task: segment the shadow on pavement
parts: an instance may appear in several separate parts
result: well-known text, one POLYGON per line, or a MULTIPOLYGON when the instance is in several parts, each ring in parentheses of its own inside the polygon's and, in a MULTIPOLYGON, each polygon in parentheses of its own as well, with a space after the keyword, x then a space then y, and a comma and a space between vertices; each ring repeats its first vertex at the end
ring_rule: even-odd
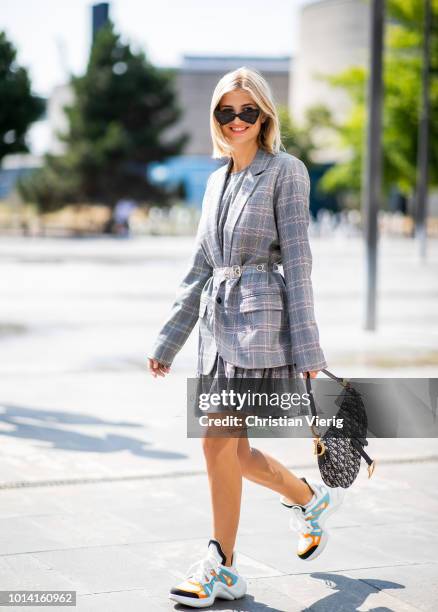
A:
MULTIPOLYGON (((404 585, 384 580, 370 579, 356 579, 334 573, 326 573, 318 572, 310 574, 312 578, 324 581, 328 587, 332 589, 334 593, 324 597, 308 607, 303 607, 300 612, 358 612, 363 605, 369 595, 388 589, 405 589, 404 585)), ((230 602, 217 599, 214 605, 206 609, 216 611, 224 610, 236 612, 291 612, 291 607, 274 607, 255 600, 251 594, 247 594, 243 599, 230 602)), ((369 608, 369 612, 397 612, 396 608, 379 607, 369 608)), ((276 589, 274 580, 273 591, 276 597, 288 597, 285 593, 276 589)), ((183 605, 175 604, 173 610, 182 612, 190 609, 183 605)), ((298 611, 298 601, 294 599, 292 594, 291 604, 293 612, 298 611)), ((307 580, 308 576, 303 574, 303 579, 307 580)), ((295 581, 297 576, 292 576, 295 581)), ((283 577, 284 581, 288 577, 283 577)))
POLYGON ((95 436, 55 427, 58 425, 81 425, 136 428, 145 427, 141 424, 119 421, 106 421, 89 415, 29 408, 15 405, 0 403, 0 424, 8 424, 12 429, 0 431, 0 436, 19 438, 50 443, 52 449, 85 452, 108 453, 128 450, 134 455, 147 458, 164 459, 184 459, 188 455, 178 452, 147 448, 151 443, 142 439, 124 435, 108 433, 95 436))
MULTIPOLYGON (((291 612, 290 609, 284 608, 278 608, 267 605, 255 600, 253 596, 248 594, 240 600, 230 601, 216 599, 215 604, 204 609, 215 611, 252 612, 291 612)), ((173 610, 180 612, 187 612, 194 609, 181 604, 175 604, 173 610)))
MULTIPOLYGON (((303 608, 303 612, 326 612, 338 610, 345 612, 357 612, 362 606, 369 595, 388 589, 405 589, 404 585, 384 580, 352 578, 334 573, 327 573, 317 572, 310 575, 313 578, 324 581, 328 587, 334 590, 335 592, 319 600, 307 608, 303 608)), ((373 612, 397 612, 387 607, 373 608, 373 612)))

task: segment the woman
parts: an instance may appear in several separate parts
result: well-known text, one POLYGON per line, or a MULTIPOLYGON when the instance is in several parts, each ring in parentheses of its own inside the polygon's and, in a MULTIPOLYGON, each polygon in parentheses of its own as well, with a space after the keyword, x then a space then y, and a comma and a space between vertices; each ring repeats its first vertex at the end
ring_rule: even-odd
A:
MULTIPOLYGON (((314 378, 327 364, 319 344, 319 336, 314 314, 311 275, 312 259, 308 238, 310 180, 306 167, 298 158, 280 150, 281 143, 278 117, 268 84, 257 71, 242 67, 225 75, 218 83, 213 93, 210 111, 210 122, 214 158, 228 157, 229 162, 212 173, 207 184, 194 252, 189 268, 179 288, 179 294, 149 356, 149 369, 154 377, 166 375, 175 356, 187 339, 198 319, 200 324, 198 370, 198 379, 264 379, 291 378, 299 373, 314 378)), ((273 457, 250 446, 244 427, 237 436, 230 430, 229 437, 211 435, 211 428, 202 439, 209 481, 213 516, 213 537, 209 542, 206 557, 190 569, 186 580, 172 588, 169 598, 192 607, 209 607, 216 598, 237 599, 246 593, 246 584, 236 567, 235 543, 239 519, 243 476, 280 494, 280 500, 292 513, 291 525, 299 531, 297 556, 304 560, 315 559, 328 541, 324 521, 341 504, 341 491, 297 477, 273 457)), ((223 407, 209 408, 209 416, 224 414, 223 407)))

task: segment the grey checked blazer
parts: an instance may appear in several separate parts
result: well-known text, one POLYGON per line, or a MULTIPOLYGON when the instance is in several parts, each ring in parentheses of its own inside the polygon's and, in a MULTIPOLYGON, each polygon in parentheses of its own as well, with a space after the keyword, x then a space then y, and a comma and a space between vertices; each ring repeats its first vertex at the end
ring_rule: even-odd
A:
POLYGON ((233 160, 213 172, 208 179, 202 206, 202 211, 191 261, 178 289, 175 301, 148 356, 169 366, 199 319, 199 342, 198 373, 210 374, 217 352, 228 362, 244 368, 265 368, 294 363, 297 372, 326 368, 327 363, 319 343, 319 335, 314 313, 314 304, 311 280, 312 258, 308 237, 310 180, 305 164, 296 157, 285 152, 271 154, 259 148, 245 176, 238 196, 231 204, 224 228, 223 252, 218 234, 218 210, 227 171, 233 160), (212 271, 220 267, 261 263, 282 263, 283 272, 244 270, 240 277, 228 279, 212 271))

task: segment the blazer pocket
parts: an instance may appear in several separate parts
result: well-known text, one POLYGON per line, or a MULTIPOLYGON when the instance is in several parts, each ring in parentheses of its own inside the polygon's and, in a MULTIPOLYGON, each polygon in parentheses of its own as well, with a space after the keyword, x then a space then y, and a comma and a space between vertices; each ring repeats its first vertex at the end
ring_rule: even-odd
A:
POLYGON ((267 293, 261 293, 253 294, 242 297, 240 308, 240 312, 251 312, 259 310, 283 310, 284 307, 282 298, 280 294, 271 292, 271 293, 265 292, 267 293))
POLYGON ((246 296, 242 298, 240 306, 240 312, 243 313, 247 324, 250 328, 257 330, 264 331, 281 330, 283 323, 283 313, 284 307, 283 300, 280 294, 276 293, 259 293, 246 296))

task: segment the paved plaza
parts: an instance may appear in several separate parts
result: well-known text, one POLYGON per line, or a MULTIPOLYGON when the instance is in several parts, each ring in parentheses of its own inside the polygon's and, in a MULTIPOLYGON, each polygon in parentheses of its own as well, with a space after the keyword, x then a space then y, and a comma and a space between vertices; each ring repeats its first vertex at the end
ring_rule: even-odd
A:
MULTIPOLYGON (((197 328, 176 358, 168 378, 154 379, 145 371, 146 355, 175 295, 176 288, 185 271, 193 242, 190 238, 138 237, 131 239, 100 238, 67 240, 2 238, 0 248, 0 590, 75 589, 78 610, 88 612, 184 610, 167 599, 168 589, 183 577, 185 570, 204 554, 211 531, 208 484, 199 440, 186 438, 185 381, 196 372, 197 328)), ((212 609, 252 611, 374 612, 436 610, 438 602, 438 564, 434 544, 438 539, 437 440, 431 439, 370 440, 369 451, 378 461, 375 475, 368 481, 365 467, 332 521, 331 540, 322 557, 308 564, 295 557, 295 536, 288 529, 288 513, 272 492, 245 481, 237 550, 240 571, 249 581, 249 595, 237 602, 217 602, 212 609)), ((438 377, 438 241, 430 241, 427 261, 420 261, 413 240, 383 237, 379 243, 378 330, 364 331, 365 256, 361 239, 313 239, 313 278, 316 314, 329 370, 344 377, 438 377)), ((310 440, 266 439, 254 440, 254 446, 272 453, 301 476, 317 476, 310 440)))

